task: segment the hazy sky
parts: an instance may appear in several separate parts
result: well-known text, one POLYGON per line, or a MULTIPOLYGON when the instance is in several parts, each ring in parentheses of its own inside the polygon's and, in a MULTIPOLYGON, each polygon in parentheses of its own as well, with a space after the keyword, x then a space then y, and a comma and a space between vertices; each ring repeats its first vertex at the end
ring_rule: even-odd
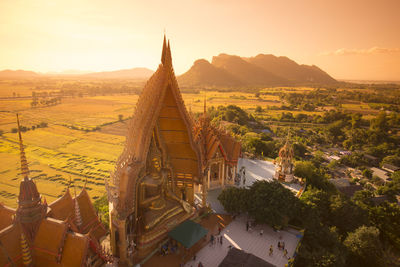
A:
POLYGON ((287 56, 301 64, 315 64, 336 78, 343 79, 365 79, 400 80, 400 0, 264 0, 160 0, 21 0, 0 0, 0 69, 23 69, 45 72, 72 69, 98 71, 137 67, 147 67, 154 70, 159 64, 164 28, 171 43, 174 68, 177 74, 187 71, 196 59, 203 58, 211 60, 212 56, 222 53, 234 54, 242 56, 254 56, 260 53, 287 56))

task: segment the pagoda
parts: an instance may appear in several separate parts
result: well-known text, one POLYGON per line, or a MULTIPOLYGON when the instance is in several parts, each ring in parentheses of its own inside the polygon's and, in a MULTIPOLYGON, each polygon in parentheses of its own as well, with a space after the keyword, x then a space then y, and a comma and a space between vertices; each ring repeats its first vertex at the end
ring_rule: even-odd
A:
POLYGON ((285 143, 285 145, 280 149, 279 153, 279 157, 276 164, 276 170, 274 178, 286 182, 293 182, 294 178, 293 169, 293 159, 294 155, 293 146, 290 144, 289 139, 289 133, 285 143))
POLYGON ((193 127, 191 119, 185 107, 173 69, 170 45, 164 37, 161 59, 161 63, 157 70, 147 82, 138 100, 134 114, 130 122, 124 149, 117 162, 115 170, 106 184, 109 201, 111 244, 113 255, 119 259, 120 264, 131 266, 137 263, 136 259, 145 257, 150 253, 164 240, 171 229, 188 219, 197 216, 194 200, 194 187, 203 181, 201 153, 193 137, 192 131, 193 127))
POLYGON ((64 196, 49 205, 41 196, 34 181, 29 176, 29 170, 20 129, 19 120, 17 115, 21 169, 22 178, 18 199, 18 208, 15 210, 0 204, 0 266, 27 266, 31 267, 64 266, 103 266, 107 260, 101 249, 100 242, 107 232, 97 217, 95 210, 85 189, 76 197, 72 199, 68 187, 64 196))

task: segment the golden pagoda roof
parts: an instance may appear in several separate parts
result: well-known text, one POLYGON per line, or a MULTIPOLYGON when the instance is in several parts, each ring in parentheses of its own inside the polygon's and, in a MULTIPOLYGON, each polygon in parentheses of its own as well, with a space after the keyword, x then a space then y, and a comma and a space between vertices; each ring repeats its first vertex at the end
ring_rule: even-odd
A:
POLYGON ((135 206, 136 186, 136 179, 141 171, 145 166, 151 140, 155 126, 158 126, 163 137, 170 156, 170 162, 175 172, 186 173, 192 173, 199 179, 201 171, 198 161, 200 157, 200 153, 197 146, 193 141, 191 119, 185 107, 172 66, 172 61, 169 41, 167 45, 164 37, 163 49, 161 63, 156 71, 147 82, 138 100, 134 114, 130 122, 125 146, 123 151, 117 162, 115 172, 113 173, 111 183, 115 188, 114 192, 117 196, 114 205, 117 210, 129 212, 133 210, 135 206))
POLYGON ((226 132, 222 129, 218 128, 212 124, 208 116, 205 111, 196 121, 193 130, 196 142, 199 146, 202 152, 202 156, 203 168, 204 168, 208 161, 213 158, 218 149, 218 147, 227 163, 236 164, 241 151, 241 143, 235 140, 230 134, 226 132))

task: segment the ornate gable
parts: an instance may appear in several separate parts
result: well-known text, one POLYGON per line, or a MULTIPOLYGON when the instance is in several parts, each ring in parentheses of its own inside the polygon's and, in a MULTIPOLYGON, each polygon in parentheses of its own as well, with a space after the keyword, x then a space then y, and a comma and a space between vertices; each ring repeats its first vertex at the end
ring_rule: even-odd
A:
POLYGON ((159 133, 159 137, 164 145, 166 156, 176 178, 176 186, 184 185, 193 186, 193 182, 199 182, 201 171, 199 150, 193 140, 191 121, 184 104, 173 69, 169 41, 167 45, 164 37, 163 49, 161 63, 156 71, 146 84, 138 100, 134 114, 129 126, 124 150, 117 162, 115 171, 112 175, 110 184, 105 184, 109 192, 109 198, 121 215, 134 211, 138 178, 143 174, 151 140, 155 129, 159 133))

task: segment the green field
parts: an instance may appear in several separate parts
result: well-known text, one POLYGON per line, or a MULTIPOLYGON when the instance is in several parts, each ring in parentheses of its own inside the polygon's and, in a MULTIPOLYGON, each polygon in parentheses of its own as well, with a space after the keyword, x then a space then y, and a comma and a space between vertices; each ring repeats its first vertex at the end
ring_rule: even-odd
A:
MULTIPOLYGON (((31 172, 30 176, 36 180, 40 193, 50 202, 62 195, 71 179, 79 190, 87 182, 87 188, 92 198, 96 199, 105 193, 104 182, 114 169, 115 163, 124 146, 127 121, 118 122, 120 114, 125 120, 132 115, 139 95, 127 95, 123 94, 74 97, 65 97, 59 105, 32 108, 30 104, 32 100, 28 98, 8 98, 14 92, 18 92, 22 96, 30 96, 35 87, 22 84, 0 83, 0 90, 0 121, 0 130, 4 133, 0 137, 0 201, 11 207, 16 207, 20 177, 19 152, 17 134, 11 132, 12 128, 16 128, 16 112, 20 114, 21 125, 31 127, 42 122, 49 124, 47 128, 38 128, 23 133, 26 154, 31 172), (90 131, 99 126, 100 130, 90 131)), ((207 107, 223 105, 237 105, 249 112, 253 112, 258 105, 263 108, 263 113, 258 115, 266 118, 277 117, 283 111, 279 110, 268 110, 269 106, 280 106, 285 103, 280 102, 277 92, 293 91, 304 92, 313 88, 266 88, 260 92, 267 92, 257 97, 252 93, 210 91, 183 95, 186 107, 194 112, 203 112, 205 97, 207 101, 207 107)), ((343 109, 362 113, 368 116, 377 112, 370 109, 368 105, 359 103, 343 104, 343 109)), ((322 114, 324 110, 312 111, 291 111, 294 115, 298 113, 313 114, 322 114)))

